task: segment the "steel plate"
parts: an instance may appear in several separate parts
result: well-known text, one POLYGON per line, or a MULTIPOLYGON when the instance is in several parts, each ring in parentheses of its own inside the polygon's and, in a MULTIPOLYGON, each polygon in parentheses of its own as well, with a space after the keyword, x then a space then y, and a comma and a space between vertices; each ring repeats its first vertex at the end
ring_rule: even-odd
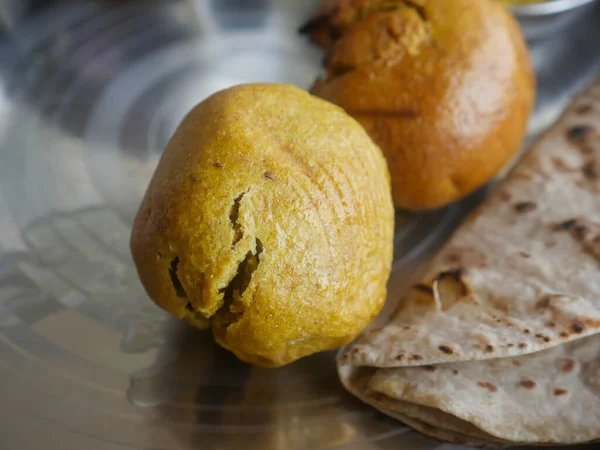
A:
MULTIPOLYGON (((43 2, 43 9, 23 20, 26 10, 20 2, 8 1, 0 11, 0 232, 0 448, 9 450, 38 449, 299 449, 336 448, 361 449, 449 449, 454 447, 428 439, 365 406, 343 391, 336 377, 333 352, 309 357, 283 369, 269 370, 247 366, 214 344, 208 333, 196 331, 168 316, 149 302, 135 274, 128 247, 131 221, 162 149, 184 114, 195 104, 218 89, 248 81, 284 81, 307 88, 320 69, 321 53, 295 33, 315 2, 300 0, 192 0, 171 2, 43 2)), ((539 105, 530 129, 533 137, 558 117, 571 95, 591 78, 600 61, 600 17, 597 9, 565 32, 532 48, 540 83, 539 105)), ((424 259, 434 250, 469 208, 485 194, 485 189, 466 201, 439 212, 413 216, 401 214, 396 239, 396 263, 388 302, 380 322, 398 299, 424 259)))

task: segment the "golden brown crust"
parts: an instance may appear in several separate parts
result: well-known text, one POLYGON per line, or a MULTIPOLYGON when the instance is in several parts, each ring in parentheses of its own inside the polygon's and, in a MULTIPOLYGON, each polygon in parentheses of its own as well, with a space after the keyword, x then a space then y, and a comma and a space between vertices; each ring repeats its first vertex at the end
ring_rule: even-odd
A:
POLYGON ((294 87, 282 85, 245 85, 219 92, 196 107, 184 120, 166 148, 135 220, 131 246, 138 272, 151 298, 169 312, 198 326, 209 318, 217 341, 245 361, 265 366, 279 366, 316 351, 332 349, 351 341, 382 307, 392 260, 393 214, 388 171, 383 156, 358 123, 336 107, 294 87))
POLYGON ((534 78, 526 47, 516 22, 503 6, 491 0, 329 0, 321 7, 309 30, 313 39, 329 51, 326 59, 327 77, 316 81, 312 89, 313 93, 342 107, 359 121, 384 152, 390 168, 395 203, 400 207, 419 210, 439 207, 455 201, 489 181, 519 149, 526 131, 527 120, 534 103, 534 78))

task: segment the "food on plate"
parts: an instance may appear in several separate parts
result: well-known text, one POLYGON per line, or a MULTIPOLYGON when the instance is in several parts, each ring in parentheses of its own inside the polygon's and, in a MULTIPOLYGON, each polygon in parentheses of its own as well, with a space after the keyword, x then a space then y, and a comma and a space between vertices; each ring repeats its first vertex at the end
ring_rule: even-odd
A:
POLYGON ((492 179, 519 149, 525 136, 528 118, 534 104, 535 80, 527 49, 518 25, 510 13, 498 2, 489 0, 327 0, 317 10, 314 17, 302 30, 327 51, 325 60, 326 76, 317 79, 312 88, 312 93, 339 105, 360 122, 383 151, 389 164, 395 203, 401 208, 420 210, 441 207, 461 198, 492 179))
POLYGON ((491 446, 526 444, 572 444, 600 440, 600 80, 575 102, 562 119, 538 142, 515 171, 477 212, 467 219, 436 258, 423 282, 414 286, 385 327, 367 332, 338 355, 338 368, 343 384, 362 400, 429 435, 457 442, 491 446))
POLYGON ((502 447, 518 445, 587 443, 600 439, 600 336, 592 336, 529 355, 476 361, 415 367, 382 368, 373 372, 370 368, 351 371, 343 365, 340 373, 348 389, 360 398, 385 413, 428 435, 455 443, 489 447, 502 447))
POLYGON ((358 123, 338 107, 291 86, 276 84, 255 84, 235 87, 215 94, 194 108, 185 118, 168 145, 152 179, 135 220, 130 246, 140 277, 150 297, 165 310, 200 327, 210 322, 216 341, 246 362, 271 367, 284 365, 306 355, 347 345, 383 307, 392 258, 394 214, 388 170, 382 153, 358 123))

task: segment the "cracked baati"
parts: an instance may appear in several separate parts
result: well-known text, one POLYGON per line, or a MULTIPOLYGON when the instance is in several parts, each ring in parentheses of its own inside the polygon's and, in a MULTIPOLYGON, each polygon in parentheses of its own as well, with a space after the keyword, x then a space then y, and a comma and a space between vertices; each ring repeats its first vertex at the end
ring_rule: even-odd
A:
POLYGON ((383 155, 359 124, 341 109, 292 86, 259 84, 239 86, 217 93, 193 109, 183 121, 167 147, 145 195, 134 224, 130 247, 141 279, 150 297, 162 308, 196 326, 212 328, 216 341, 246 362, 272 367, 283 365, 314 352, 333 349, 352 341, 382 308, 386 293, 386 283, 391 270, 394 217, 389 176, 383 155))
POLYGON ((526 45, 517 23, 507 9, 497 1, 484 0, 325 0, 302 30, 324 49, 326 75, 317 79, 312 88, 312 93, 338 105, 359 121, 385 154, 390 168, 394 200, 398 207, 411 210, 426 210, 445 206, 472 192, 495 177, 521 147, 535 95, 535 80, 526 45))

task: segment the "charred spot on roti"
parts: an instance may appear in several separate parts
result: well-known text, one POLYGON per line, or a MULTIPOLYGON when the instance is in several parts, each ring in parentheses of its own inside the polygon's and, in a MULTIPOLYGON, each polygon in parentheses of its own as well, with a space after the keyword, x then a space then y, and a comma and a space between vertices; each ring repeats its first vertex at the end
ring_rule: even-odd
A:
POLYGON ((523 349, 527 347, 529 345, 526 343, 519 343, 518 346, 520 349, 523 349))
POLYGON ((550 321, 546 323, 546 326, 549 328, 553 328, 557 325, 556 324, 554 321, 550 321))
POLYGON ((577 144, 581 144, 593 131, 593 127, 586 125, 575 126, 570 128, 567 132, 567 139, 572 143, 577 144))
POLYGON ((591 104, 583 104, 576 108, 576 113, 580 115, 585 115, 589 113, 593 110, 593 105, 591 104))
POLYGON ((582 172, 585 178, 591 181, 594 181, 598 179, 598 173, 595 161, 587 161, 582 167, 582 172))
POLYGON ((554 229, 556 231, 567 231, 571 229, 571 227, 578 221, 575 219, 571 219, 560 223, 555 226, 554 229))
POLYGON ((572 140, 576 140, 574 141, 580 140, 585 137, 592 131, 592 127, 587 125, 578 125, 580 126, 575 126, 570 128, 567 133, 569 139, 572 140))
POLYGON ((422 360, 424 358, 420 355, 416 354, 410 357, 411 360, 418 361, 422 360))
POLYGON ((527 252, 523 251, 521 251, 520 254, 522 257, 527 258, 531 258, 531 254, 527 252))
POLYGON ((570 143, 576 147, 583 154, 589 154, 593 152, 596 138, 599 136, 595 129, 591 126, 587 125, 581 125, 570 128, 567 133, 567 138, 570 143))
POLYGON ((521 362, 517 361, 518 360, 513 360, 512 362, 515 367, 519 367, 522 366, 521 362))
POLYGON ((564 332, 561 332, 560 335, 561 338, 567 338, 569 336, 568 333, 564 332))
POLYGON ((524 202, 520 202, 515 204, 514 207, 515 211, 520 214, 527 213, 535 210, 537 207, 536 203, 530 201, 526 201, 524 202))
MULTIPOLYGON (((535 307, 537 309, 546 310, 544 309, 549 309, 552 298, 552 296, 550 295, 546 295, 542 297, 536 302, 535 307)), ((525 330, 525 334, 529 332, 529 330, 525 330)))
POLYGON ((551 339, 548 337, 539 333, 534 336, 539 339, 540 339, 544 342, 550 342, 551 339))
POLYGON ((508 346, 506 347, 510 348, 514 347, 514 344, 510 343, 506 345, 508 346))
POLYGON ((568 390, 560 388, 555 388, 553 389, 553 393, 555 396, 559 396, 566 395, 568 392, 568 390))
POLYGON ((571 230, 576 238, 580 239, 584 239, 590 231, 590 230, 587 226, 582 224, 579 224, 574 226, 571 230))
POLYGON ((497 386, 489 382, 483 382, 479 381, 478 384, 479 386, 488 390, 491 392, 497 392, 498 390, 497 386))
POLYGON ((444 353, 450 355, 454 353, 454 351, 451 347, 444 345, 442 345, 438 347, 439 350, 444 353))
POLYGON ((458 375, 459 371, 456 369, 452 369, 452 374, 454 375, 458 375))
POLYGON ((431 365, 426 365, 421 367, 426 371, 433 372, 437 370, 437 368, 435 366, 431 365))
POLYGON ((572 372, 575 366, 575 361, 571 359, 566 359, 562 361, 560 368, 561 372, 568 373, 572 372))
POLYGON ((596 239, 600 236, 600 223, 585 219, 578 219, 574 225, 569 230, 571 236, 582 245, 583 248, 600 262, 600 247, 598 244, 600 239, 596 239))
POLYGON ((572 324, 571 329, 575 334, 580 334, 584 332, 585 330, 585 325, 582 323, 577 321, 572 324))
POLYGON ((591 318, 583 320, 584 325, 587 326, 594 328, 600 328, 600 320, 598 319, 591 318))
POLYGON ((494 347, 491 345, 487 345, 485 349, 485 351, 489 353, 494 352, 494 347))
POLYGON ((400 355, 396 355, 395 359, 398 361, 402 361, 404 358, 404 354, 398 354, 400 355))
POLYGON ((536 383, 533 381, 528 379, 524 379, 519 382, 519 385, 527 389, 533 389, 536 387, 536 383))
POLYGON ((530 332, 530 330, 529 329, 525 329, 524 332, 525 334, 529 334, 530 332))

